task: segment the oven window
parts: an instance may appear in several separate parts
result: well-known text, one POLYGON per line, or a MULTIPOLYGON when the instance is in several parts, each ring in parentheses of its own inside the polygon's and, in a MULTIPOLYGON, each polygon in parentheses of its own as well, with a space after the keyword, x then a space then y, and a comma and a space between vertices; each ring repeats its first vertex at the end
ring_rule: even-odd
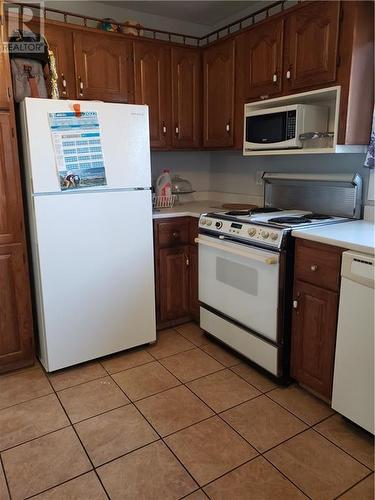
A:
POLYGON ((216 261, 216 280, 240 290, 248 294, 256 296, 258 293, 258 272, 257 270, 235 262, 230 261, 217 256, 216 261))
POLYGON ((264 144, 281 142, 286 139, 286 124, 287 112, 280 112, 278 113, 273 113, 247 117, 246 120, 246 141, 249 142, 259 144, 264 144))

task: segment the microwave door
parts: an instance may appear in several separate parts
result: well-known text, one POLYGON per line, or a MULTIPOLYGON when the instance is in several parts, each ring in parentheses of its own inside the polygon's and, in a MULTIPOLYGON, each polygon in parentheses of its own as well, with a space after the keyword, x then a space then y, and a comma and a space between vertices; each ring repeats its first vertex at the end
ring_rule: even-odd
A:
POLYGON ((246 141, 245 148, 249 150, 256 150, 261 149, 265 150, 295 148, 296 144, 295 138, 290 137, 288 131, 288 113, 284 111, 282 112, 260 114, 258 115, 254 114, 246 117, 246 141))

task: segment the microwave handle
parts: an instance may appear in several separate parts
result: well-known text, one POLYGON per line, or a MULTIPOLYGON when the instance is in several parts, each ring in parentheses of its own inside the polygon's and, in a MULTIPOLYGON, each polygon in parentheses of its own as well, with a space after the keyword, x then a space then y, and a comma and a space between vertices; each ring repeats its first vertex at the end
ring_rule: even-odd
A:
POLYGON ((244 250, 235 246, 231 246, 223 245, 215 241, 204 240, 198 237, 194 241, 199 244, 227 252, 231 254, 236 255, 247 258, 251 260, 255 260, 263 263, 269 265, 278 264, 278 255, 270 257, 267 253, 267 257, 261 255, 257 253, 251 252, 251 250, 244 250))

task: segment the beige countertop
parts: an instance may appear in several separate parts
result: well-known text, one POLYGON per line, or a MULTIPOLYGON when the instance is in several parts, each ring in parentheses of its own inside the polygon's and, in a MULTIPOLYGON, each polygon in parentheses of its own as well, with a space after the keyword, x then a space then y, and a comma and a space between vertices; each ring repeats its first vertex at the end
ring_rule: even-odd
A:
POLYGON ((180 217, 184 216, 199 217, 203 213, 223 210, 221 201, 205 200, 200 201, 195 201, 178 205, 171 208, 155 209, 153 211, 153 218, 158 219, 172 217, 180 217))
POLYGON ((353 221, 304 229, 296 229, 291 233, 295 237, 323 243, 340 247, 350 250, 356 251, 369 254, 375 254, 375 226, 374 222, 363 220, 353 221))

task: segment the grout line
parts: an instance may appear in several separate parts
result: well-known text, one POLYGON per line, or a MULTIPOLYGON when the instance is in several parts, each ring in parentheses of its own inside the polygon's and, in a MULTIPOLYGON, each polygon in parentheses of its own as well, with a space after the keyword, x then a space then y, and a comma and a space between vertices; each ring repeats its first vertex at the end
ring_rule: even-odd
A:
POLYGON ((7 476, 5 470, 4 464, 3 461, 2 455, 0 452, 0 468, 2 468, 4 479, 8 493, 10 499, 12 498, 10 490, 10 488, 7 476))
POLYGON ((1 450, 1 454, 8 451, 19 447, 34 441, 40 438, 45 437, 49 435, 59 431, 67 428, 71 426, 70 421, 67 424, 50 431, 29 439, 27 440, 8 447, 1 450))
POLYGON ((369 478, 370 476, 374 474, 374 472, 371 472, 371 473, 367 475, 354 484, 334 498, 334 500, 341 498, 344 495, 362 482, 369 478))
POLYGON ((46 394, 40 395, 42 396, 37 396, 33 398, 25 400, 26 401, 21 401, 17 403, 13 404, 9 406, 4 407, 0 409, 0 414, 5 410, 7 410, 16 406, 23 404, 28 403, 31 401, 32 401, 55 394, 55 392, 52 388, 52 391, 46 394))
POLYGON ((103 376, 92 378, 94 379, 87 380, 83 382, 78 383, 71 386, 65 387, 61 389, 54 389, 54 391, 56 394, 76 388, 89 383, 103 379, 108 377, 108 375, 106 374, 101 375, 103 376))

